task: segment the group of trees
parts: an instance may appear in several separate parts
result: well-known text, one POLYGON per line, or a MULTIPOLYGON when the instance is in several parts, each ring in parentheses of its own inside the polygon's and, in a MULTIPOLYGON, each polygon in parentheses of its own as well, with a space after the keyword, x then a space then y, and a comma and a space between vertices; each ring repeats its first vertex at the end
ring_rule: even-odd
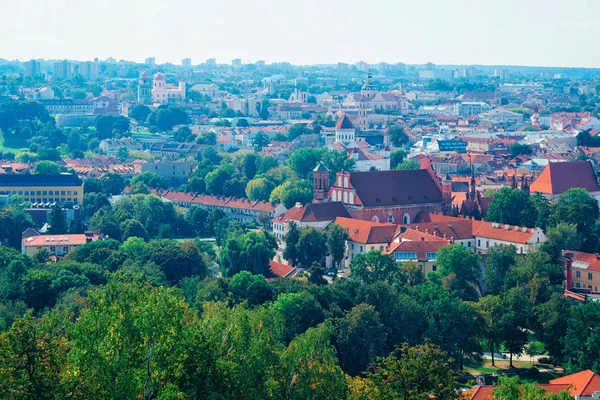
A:
POLYGON ((511 189, 506 187, 493 194, 493 199, 486 216, 487 221, 516 226, 522 226, 531 228, 538 227, 546 231, 550 240, 544 244, 550 254, 557 260, 560 255, 560 250, 566 250, 583 251, 592 253, 600 251, 600 225, 597 201, 587 193, 585 189, 574 188, 562 194, 555 203, 551 203, 539 194, 528 195, 519 189, 511 189))

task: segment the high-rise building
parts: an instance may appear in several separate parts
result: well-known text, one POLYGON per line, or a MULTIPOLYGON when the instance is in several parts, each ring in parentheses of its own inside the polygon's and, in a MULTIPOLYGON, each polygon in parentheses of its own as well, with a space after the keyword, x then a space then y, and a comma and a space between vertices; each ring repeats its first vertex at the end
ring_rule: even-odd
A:
POLYGON ((148 57, 147 59, 146 57, 145 64, 151 66, 155 66, 156 62, 155 61, 155 57, 148 57))
POLYGON ((207 65, 211 65, 212 66, 216 65, 216 59, 214 58, 210 58, 208 59, 207 59, 205 64, 207 65))
POLYGON ((260 60, 256 61, 255 65, 260 67, 264 67, 265 65, 265 61, 263 60, 260 60))
POLYGON ((362 61, 360 61, 356 63, 356 67, 357 67, 359 71, 363 71, 365 72, 369 70, 370 69, 370 65, 366 62, 362 61))
POLYGON ((106 63, 111 64, 116 64, 116 59, 112 57, 108 57, 106 60, 106 63))
POLYGON ((242 60, 238 58, 232 60, 231 65, 234 67, 241 67, 242 63, 242 60))
POLYGON ((98 59, 95 59, 92 63, 92 61, 81 62, 79 65, 79 72, 86 80, 91 81, 97 80, 99 76, 99 66, 98 59))
POLYGON ((496 68, 494 71, 494 76, 499 77, 502 82, 508 81, 510 78, 510 72, 506 69, 496 68))
POLYGON ((338 69, 340 72, 344 72, 348 71, 349 67, 348 63, 338 62, 338 69))
POLYGON ((28 76, 35 76, 40 74, 41 73, 40 62, 37 60, 33 60, 33 59, 25 63, 25 75, 28 76))
POLYGON ((59 80, 67 80, 71 78, 73 71, 73 67, 72 63, 67 60, 62 60, 54 62, 54 79, 59 80))
POLYGON ((182 59, 182 66, 185 68, 191 68, 192 66, 192 62, 191 58, 186 58, 182 59))

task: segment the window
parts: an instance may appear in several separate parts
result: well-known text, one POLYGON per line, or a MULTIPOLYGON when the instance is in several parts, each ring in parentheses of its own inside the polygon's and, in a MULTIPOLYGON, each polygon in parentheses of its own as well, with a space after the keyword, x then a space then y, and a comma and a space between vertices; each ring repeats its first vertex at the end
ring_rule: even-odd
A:
POLYGON ((486 248, 489 248, 489 240, 486 240, 486 248))
POLYGON ((435 271, 433 272, 437 271, 437 266, 435 265, 432 266, 432 271, 435 271))
POLYGON ((577 289, 578 288, 580 288, 580 284, 578 281, 576 284, 577 289))
POLYGON ((436 259, 437 255, 437 253, 431 252, 427 252, 426 254, 426 258, 429 260, 432 260, 436 259))
POLYGON ((50 192, 47 194, 52 195, 55 193, 53 191, 48 191, 50 192))
POLYGON ((576 271, 576 277, 579 278, 580 278, 581 274, 581 272, 580 271, 576 271))
POLYGON ((470 240, 468 243, 468 247, 471 247, 471 243, 470 240))
POLYGON ((25 191, 25 194, 26 196, 29 195, 29 191, 25 191))
POLYGON ((477 241, 477 246, 480 247, 481 246, 481 242, 479 238, 477 241))
POLYGON ((593 280, 593 276, 592 273, 588 273, 588 280, 593 280))
POLYGON ((47 195, 47 191, 43 191, 42 195, 47 195))
POLYGON ((416 252, 395 252, 394 254, 394 258, 397 260, 412 260, 417 259, 417 257, 416 252))
POLYGON ((56 248, 54 247, 50 247, 50 252, 54 254, 55 254, 56 250, 56 248))
POLYGON ((360 249, 361 254, 363 251, 363 247, 361 244, 360 249))
POLYGON ((41 191, 37 191, 36 195, 37 194, 39 197, 41 195, 41 191))
POLYGON ((61 195, 64 196, 65 196, 65 191, 61 191, 61 195))
POLYGON ((69 250, 68 246, 64 246, 63 249, 63 254, 67 254, 69 250))

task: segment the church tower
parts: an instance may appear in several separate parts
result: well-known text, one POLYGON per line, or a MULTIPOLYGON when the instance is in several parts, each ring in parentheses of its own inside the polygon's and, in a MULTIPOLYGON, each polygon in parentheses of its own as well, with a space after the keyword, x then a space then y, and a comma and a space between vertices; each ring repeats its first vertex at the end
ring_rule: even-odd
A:
POLYGON ((318 203, 323 202, 328 200, 329 182, 329 171, 323 164, 319 163, 315 169, 313 169, 314 195, 313 202, 318 203))
POLYGON ((340 120, 336 123, 335 130, 335 141, 346 145, 355 141, 356 130, 349 117, 344 113, 340 120))
POLYGON ((370 99, 378 93, 378 89, 376 85, 373 82, 373 78, 371 73, 370 70, 369 71, 366 82, 363 86, 361 90, 361 94, 366 97, 370 99))
POLYGON ((145 104, 151 104, 151 91, 152 85, 149 76, 146 71, 143 71, 140 76, 138 84, 138 94, 137 99, 138 103, 145 104))

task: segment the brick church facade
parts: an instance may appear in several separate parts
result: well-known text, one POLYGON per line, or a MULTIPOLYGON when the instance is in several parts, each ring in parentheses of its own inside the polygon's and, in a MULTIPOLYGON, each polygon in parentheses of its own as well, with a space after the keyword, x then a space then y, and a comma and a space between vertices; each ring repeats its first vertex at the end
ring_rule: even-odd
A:
POLYGON ((408 224, 413 222, 418 213, 427 213, 442 212, 444 208, 444 200, 441 186, 433 171, 428 169, 356 172, 341 171, 337 173, 333 185, 329 186, 329 171, 320 164, 313 172, 314 184, 315 202, 329 201, 334 202, 342 202, 346 207, 353 218, 357 219, 400 224, 408 224))

